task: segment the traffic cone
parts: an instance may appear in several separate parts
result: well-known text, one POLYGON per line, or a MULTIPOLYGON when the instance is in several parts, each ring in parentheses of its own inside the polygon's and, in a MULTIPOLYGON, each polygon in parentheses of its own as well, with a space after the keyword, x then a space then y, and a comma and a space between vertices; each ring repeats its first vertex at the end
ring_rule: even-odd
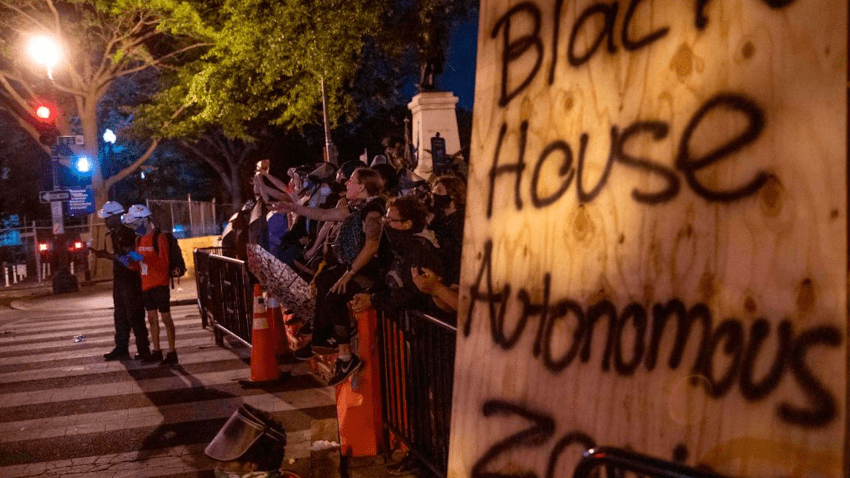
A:
POLYGON ((275 354, 279 356, 289 353, 288 340, 286 331, 283 320, 283 315, 279 300, 273 296, 267 297, 267 310, 269 321, 269 327, 271 328, 275 346, 275 354))
POLYGON ((270 328, 261 285, 257 284, 254 287, 252 342, 250 365, 251 371, 250 377, 252 382, 272 382, 280 379, 280 372, 275 355, 274 334, 270 328))

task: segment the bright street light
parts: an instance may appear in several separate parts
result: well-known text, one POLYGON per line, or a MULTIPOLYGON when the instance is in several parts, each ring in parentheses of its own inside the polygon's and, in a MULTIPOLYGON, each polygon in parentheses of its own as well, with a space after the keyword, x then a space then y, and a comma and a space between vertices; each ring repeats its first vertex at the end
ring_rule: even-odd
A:
POLYGON ((30 44, 30 53, 32 57, 37 63, 42 64, 46 67, 49 78, 52 79, 52 67, 58 62, 60 55, 59 48, 55 42, 46 37, 41 36, 33 38, 30 44))
POLYGON ((77 171, 81 173, 89 173, 91 166, 91 160, 85 156, 81 156, 76 159, 74 166, 77 171))
POLYGON ((117 138, 113 131, 110 129, 106 129, 103 135, 103 141, 107 143, 114 144, 117 138))

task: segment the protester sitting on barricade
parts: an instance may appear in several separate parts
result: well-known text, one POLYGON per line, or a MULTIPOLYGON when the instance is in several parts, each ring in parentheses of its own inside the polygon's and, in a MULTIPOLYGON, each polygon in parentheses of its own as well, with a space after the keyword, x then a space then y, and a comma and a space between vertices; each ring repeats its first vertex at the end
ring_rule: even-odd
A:
MULTIPOLYGON (((333 262, 333 253, 329 247, 336 239, 341 223, 337 222, 324 222, 312 244, 304 251, 303 260, 296 260, 293 266, 308 274, 314 275, 322 262, 333 262)), ((338 198, 335 208, 348 206, 348 201, 344 194, 346 189, 345 184, 355 170, 363 164, 357 160, 351 160, 342 164, 336 174, 335 181, 331 185, 338 198)))
POLYGON ((332 353, 338 350, 339 354, 329 384, 334 385, 342 382, 362 365, 360 358, 352 353, 350 345, 351 323, 347 304, 354 294, 371 290, 377 281, 378 267, 377 257, 381 236, 385 201, 378 196, 382 187, 381 178, 376 172, 365 168, 358 168, 346 183, 346 196, 350 205, 329 209, 312 208, 294 203, 278 203, 274 209, 295 213, 320 221, 343 222, 339 234, 333 246, 335 263, 327 266, 314 277, 317 294, 316 305, 311 343, 296 351, 295 357, 304 361, 319 353, 332 353))
POLYGON ((352 311, 358 312, 372 307, 381 312, 394 313, 409 309, 416 309, 427 313, 435 311, 434 306, 428 295, 421 293, 413 282, 411 269, 426 268, 439 274, 442 268, 442 262, 433 232, 425 228, 426 222, 426 210, 419 200, 413 197, 402 197, 391 201, 384 219, 385 224, 384 233, 388 239, 390 258, 382 268, 381 275, 385 279, 382 287, 370 293, 356 294, 351 303, 352 311))
POLYGON ((430 199, 431 212, 433 216, 430 222, 430 227, 436 235, 442 254, 444 269, 443 281, 448 285, 459 284, 464 222, 466 190, 466 185, 460 178, 452 176, 445 176, 437 179, 432 188, 430 199))
MULTIPOLYGON (((314 208, 333 208, 339 199, 339 193, 334 191, 332 185, 335 179, 336 167, 328 163, 324 163, 310 172, 302 182, 303 187, 292 200, 297 203, 314 208)), ((295 267, 296 262, 302 263, 306 262, 303 255, 305 248, 314 243, 322 226, 322 222, 308 217, 297 217, 295 223, 289 232, 281 238, 276 257, 291 267, 295 267)), ((304 274, 305 281, 311 279, 310 274, 304 274)), ((295 269, 301 274, 301 269, 295 269)))

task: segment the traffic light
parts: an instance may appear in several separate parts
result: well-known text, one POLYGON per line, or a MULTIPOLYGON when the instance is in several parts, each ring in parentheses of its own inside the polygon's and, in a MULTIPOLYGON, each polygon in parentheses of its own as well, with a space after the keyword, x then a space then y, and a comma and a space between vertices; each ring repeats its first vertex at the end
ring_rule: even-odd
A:
POLYGON ((34 113, 36 121, 35 125, 40 135, 39 142, 45 145, 50 146, 55 144, 56 139, 60 134, 56 126, 57 107, 47 102, 42 101, 35 105, 34 113))

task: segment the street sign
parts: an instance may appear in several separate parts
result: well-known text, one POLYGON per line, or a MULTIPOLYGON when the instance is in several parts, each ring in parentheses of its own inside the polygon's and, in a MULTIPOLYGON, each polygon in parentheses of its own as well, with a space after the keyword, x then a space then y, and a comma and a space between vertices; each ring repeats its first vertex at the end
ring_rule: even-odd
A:
POLYGON ((39 191, 39 198, 41 203, 49 203, 57 201, 67 201, 71 199, 72 195, 71 191, 67 190, 54 190, 50 191, 39 191))
POLYGON ((70 145, 76 145, 80 146, 84 145, 84 135, 73 135, 71 136, 59 136, 57 139, 57 144, 70 145))
POLYGON ((74 152, 64 143, 59 143, 54 149, 52 157, 57 158, 61 158, 73 156, 74 152))
POLYGON ((71 196, 68 205, 68 212, 69 216, 84 215, 95 213, 94 200, 94 194, 93 189, 89 187, 90 188, 74 189, 69 190, 71 196))
POLYGON ((64 221, 62 203, 60 202, 51 202, 52 224, 53 235, 64 234, 64 221))

